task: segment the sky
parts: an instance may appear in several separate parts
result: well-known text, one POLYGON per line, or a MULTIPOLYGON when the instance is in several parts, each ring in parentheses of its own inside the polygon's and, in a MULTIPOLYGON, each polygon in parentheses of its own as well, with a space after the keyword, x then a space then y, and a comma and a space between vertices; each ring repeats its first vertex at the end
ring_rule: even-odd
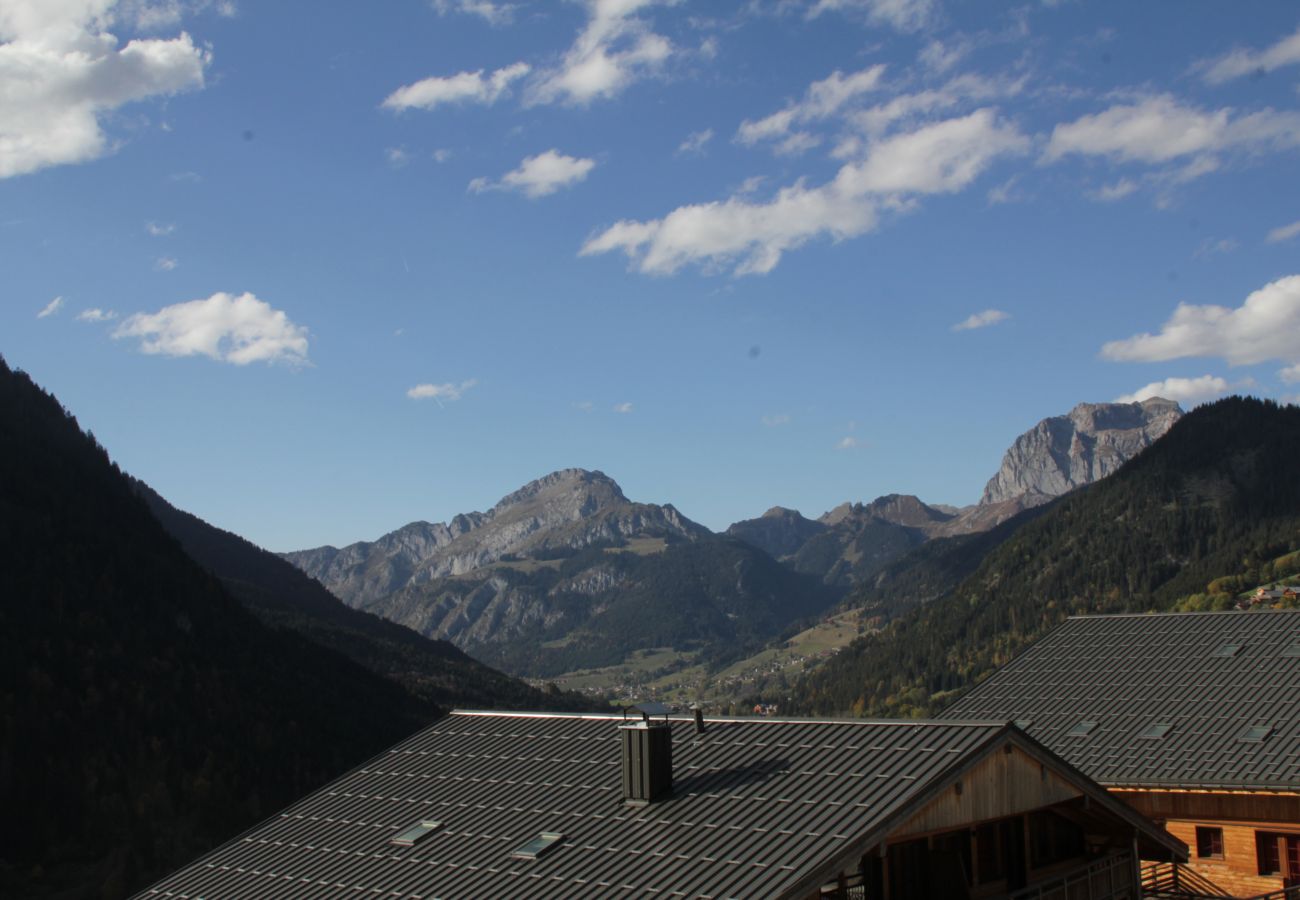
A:
POLYGON ((185 510, 276 551, 372 539, 406 523, 484 509, 529 480, 570 465, 606 471, 634 501, 667 503, 716 531, 779 504, 811 515, 896 491, 955 506, 975 502, 1017 434, 1080 403, 1164 396, 1190 407, 1235 392, 1295 402, 1300 393, 1300 8, 1293 3, 880 0, 548 0, 400 0, 368 5, 243 0, 0 0, 0 354, 61 399, 124 468, 185 510))

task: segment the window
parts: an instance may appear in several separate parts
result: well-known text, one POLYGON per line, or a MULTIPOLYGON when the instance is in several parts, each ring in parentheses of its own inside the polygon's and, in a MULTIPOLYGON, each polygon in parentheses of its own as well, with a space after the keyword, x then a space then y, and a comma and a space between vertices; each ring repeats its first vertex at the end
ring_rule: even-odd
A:
POLYGON ((1256 837, 1258 871, 1259 875, 1274 875, 1281 874, 1281 855, 1279 851, 1279 835, 1271 833, 1257 832, 1256 837))
POLYGON ((407 847, 414 846, 432 834, 440 825, 440 821, 428 820, 422 820, 392 837, 390 842, 395 845, 407 847))
POLYGON ((1172 725, 1168 723, 1153 723, 1140 733, 1139 738, 1146 739, 1157 739, 1162 738, 1171 730, 1172 725))
POLYGON ((1248 727, 1239 734, 1238 741, 1243 742, 1259 743, 1266 739, 1271 733, 1273 729, 1271 725, 1253 725, 1248 727))
POLYGON ((1223 832, 1221 828, 1215 827, 1205 827, 1199 826, 1195 828, 1196 836, 1197 858, 1223 859, 1224 855, 1223 844, 1223 832))
POLYGON ((1087 736, 1098 724, 1094 721, 1081 721, 1067 732, 1067 736, 1087 736))
POLYGON ((564 838, 563 834, 550 832, 543 832, 510 854, 513 858, 536 859, 541 857, 551 850, 554 846, 562 842, 564 838))

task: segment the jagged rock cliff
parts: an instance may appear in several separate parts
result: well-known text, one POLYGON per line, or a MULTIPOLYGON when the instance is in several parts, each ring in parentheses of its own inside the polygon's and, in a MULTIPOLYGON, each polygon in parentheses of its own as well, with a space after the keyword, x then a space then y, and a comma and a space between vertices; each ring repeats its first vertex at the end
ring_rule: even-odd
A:
POLYGON ((758 518, 733 523, 725 532, 729 536, 743 540, 763 550, 778 559, 794 553, 809 539, 827 530, 827 525, 820 521, 808 519, 795 510, 777 506, 770 509, 758 518))
POLYGON ((553 472, 506 496, 489 511, 457 515, 448 523, 413 522, 372 542, 361 542, 342 548, 326 547, 286 553, 284 557, 352 606, 364 607, 407 586, 465 574, 512 557, 546 557, 597 544, 635 537, 663 537, 693 540, 712 534, 671 507, 629 502, 615 481, 600 472, 574 468, 553 472))
POLYGON ((1159 398, 1154 398, 1138 403, 1079 404, 1067 415, 1047 418, 1019 437, 1006 452, 1000 470, 986 485, 980 504, 987 505, 1015 499, 1022 500, 1026 506, 1038 505, 1075 488, 1106 477, 1163 435, 1183 414, 1177 403, 1159 398))

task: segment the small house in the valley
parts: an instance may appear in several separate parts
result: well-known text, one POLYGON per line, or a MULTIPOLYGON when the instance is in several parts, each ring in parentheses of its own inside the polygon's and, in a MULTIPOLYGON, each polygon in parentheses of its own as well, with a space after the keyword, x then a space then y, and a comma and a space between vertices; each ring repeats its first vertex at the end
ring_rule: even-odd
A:
POLYGON ((1188 848, 1012 725, 1002 722, 815 720, 681 716, 647 706, 625 716, 458 711, 154 885, 142 897, 322 897, 485 898, 575 897, 950 898, 1138 898, 1139 859, 1184 858, 1188 848))
POLYGON ((1159 874, 1164 884, 1180 878, 1182 886, 1241 897, 1300 884, 1300 611, 1262 610, 1243 612, 1094 616, 1069 619, 949 708, 949 716, 1012 719, 1025 731, 1194 848, 1189 872, 1167 867, 1159 874))

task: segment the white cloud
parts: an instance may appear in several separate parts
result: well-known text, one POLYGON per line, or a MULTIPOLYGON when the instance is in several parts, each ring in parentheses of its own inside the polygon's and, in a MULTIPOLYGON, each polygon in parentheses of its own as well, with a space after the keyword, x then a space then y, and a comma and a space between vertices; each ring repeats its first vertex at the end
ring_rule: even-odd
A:
POLYGON ((161 237, 168 236, 174 233, 176 229, 176 225, 170 223, 164 224, 151 221, 146 223, 145 228, 149 235, 155 237, 161 237))
POLYGON ((391 168, 401 168, 406 166, 411 161, 411 155, 403 146, 386 148, 385 153, 385 158, 391 168))
POLYGON ((196 46, 185 32, 172 39, 136 39, 119 48, 119 39, 108 31, 118 14, 115 0, 8 0, 0 5, 0 169, 0 179, 29 173, 50 166, 85 162, 97 158, 113 148, 100 126, 100 116, 129 103, 202 87, 210 53, 196 46))
POLYGON ((901 122, 914 121, 923 116, 952 109, 968 102, 983 102, 1016 96, 1022 92, 1027 82, 1027 78, 1011 79, 989 77, 972 73, 966 73, 950 79, 941 86, 909 94, 901 94, 868 109, 850 113, 849 120, 867 136, 877 137, 901 122))
POLYGON ((690 262, 717 268, 733 267, 736 275, 769 273, 783 253, 824 234, 838 241, 865 233, 877 226, 879 209, 900 203, 898 195, 946 193, 963 189, 1000 156, 1025 152, 1029 141, 1012 125, 999 122, 990 108, 960 118, 944 121, 873 143, 861 163, 843 165, 833 181, 809 188, 801 181, 780 190, 770 201, 756 202, 734 195, 727 200, 679 207, 661 219, 642 222, 623 220, 590 238, 581 249, 581 256, 622 250, 642 273, 671 274, 690 262))
POLYGON ((979 329, 991 326, 1010 318, 1010 314, 996 309, 988 309, 971 315, 964 320, 952 326, 952 331, 961 331, 979 329))
POLYGON ((1131 393, 1115 398, 1115 403, 1129 403, 1138 402, 1157 397, 1187 405, 1195 405, 1222 396, 1232 390, 1232 386, 1224 379, 1218 376, 1205 375, 1193 378, 1185 378, 1173 377, 1148 384, 1131 393))
POLYGON ((175 258, 167 257, 160 257, 155 262, 154 269, 158 271, 173 271, 179 266, 179 262, 175 258))
POLYGON ((701 153, 714 136, 714 131, 710 128, 690 134, 679 146, 677 150, 678 154, 688 154, 701 153))
POLYGON ((306 364, 308 349, 307 329, 292 322, 283 311, 276 310, 249 292, 238 296, 220 291, 205 299, 197 299, 168 306, 153 314, 134 314, 113 331, 114 338, 139 338, 142 353, 174 356, 204 355, 213 359, 238 365, 261 361, 306 364))
POLYGON ((437 148, 432 153, 432 158, 439 164, 446 162, 453 157, 453 152, 449 149, 445 148, 437 148))
POLYGON ((440 16, 455 12, 477 16, 494 26, 506 25, 513 22, 517 6, 509 3, 497 3, 490 0, 434 0, 433 4, 440 16))
POLYGON ((592 401, 577 401, 572 404, 575 409, 585 413, 591 413, 594 409, 594 405, 592 401))
POLYGON ((1295 33, 1283 38, 1263 51, 1237 48, 1211 63, 1203 63, 1205 81, 1214 84, 1219 84, 1246 75, 1271 71, 1289 65, 1300 64, 1300 28, 1295 33))
POLYGON ((919 61, 928 68, 939 73, 947 72, 969 54, 972 45, 967 41, 957 41, 948 45, 937 39, 929 42, 918 55, 919 61))
POLYGON ((1097 114, 1084 116, 1073 122, 1055 126, 1044 156, 1045 162, 1052 162, 1071 154, 1106 156, 1118 161, 1160 164, 1186 157, 1199 157, 1180 176, 1183 181, 1212 170, 1218 165, 1209 154, 1235 149, 1255 151, 1300 146, 1300 114, 1267 109, 1237 116, 1231 108, 1209 111, 1181 105, 1170 95, 1158 95, 1130 104, 1115 105, 1097 114))
POLYGON ((63 296, 56 296, 37 314, 37 318, 45 318, 53 315, 59 312, 65 304, 63 296))
POLYGON ((587 104, 597 99, 607 99, 615 96, 636 81, 657 72, 677 51, 669 40, 653 31, 648 22, 635 15, 642 9, 672 0, 586 0, 588 22, 567 52, 559 67, 541 74, 527 96, 530 103, 547 103, 561 101, 577 104, 587 104))
POLYGON ((1218 254, 1232 253, 1240 246, 1238 241, 1232 238, 1217 239, 1211 238, 1206 238, 1194 253, 1194 258, 1203 258, 1218 254))
POLYGON ((512 83, 528 74, 531 66, 521 61, 484 76, 484 70, 468 71, 445 77, 432 77, 398 88, 383 101, 382 107, 399 111, 411 108, 431 109, 444 104, 473 103, 483 105, 492 105, 506 93, 512 83))
POLYGON ((551 149, 541 154, 524 159, 518 168, 507 173, 496 181, 485 178, 475 178, 469 185, 470 190, 477 192, 488 190, 518 190, 530 198, 537 198, 551 194, 561 189, 583 181, 595 166, 595 160, 568 156, 551 149))
POLYGON ((1234 309, 1216 305, 1179 304, 1174 313, 1157 334, 1146 333, 1106 343, 1100 352, 1104 358, 1119 361, 1154 362, 1189 357, 1218 357, 1233 365, 1246 365, 1278 360, 1292 364, 1300 362, 1300 275, 1290 275, 1274 281, 1251 293, 1240 307, 1234 309))
POLYGON ((218 0, 215 8, 218 15, 224 18, 234 18, 238 16, 238 7, 234 0, 218 0))
POLYGON ((1267 236, 1267 242, 1272 243, 1283 242, 1300 235, 1300 220, 1290 224, 1276 228, 1270 231, 1267 236))
POLYGON ((1136 191, 1139 186, 1137 182, 1129 178, 1122 178, 1110 185, 1104 185, 1090 194, 1094 199, 1104 202, 1113 202, 1128 196, 1136 191))
POLYGON ((767 427, 777 427, 786 425, 791 422, 791 417, 787 414, 774 414, 770 415, 765 415, 761 417, 761 423, 767 427))
POLYGON ((627 414, 633 412, 633 404, 630 402, 624 402, 616 404, 613 408, 613 411, 620 414, 627 414))
POLYGON ((113 311, 106 311, 99 308, 89 308, 79 313, 76 317, 77 321, 92 323, 99 323, 113 320, 117 318, 117 313, 113 311))
POLYGON ((877 88, 885 69, 883 63, 846 75, 837 70, 825 79, 811 83, 802 100, 757 121, 745 120, 738 128, 736 140, 743 144, 750 145, 765 140, 776 140, 785 136, 794 124, 818 121, 831 117, 854 99, 877 88))
POLYGON ((443 401, 451 402, 458 401, 469 390, 478 384, 476 379, 468 379, 458 384, 452 383, 435 384, 427 383, 419 384, 409 389, 406 393, 409 398, 418 400, 425 399, 433 399, 441 405, 443 401))
POLYGON ((916 31, 930 22, 934 16, 936 5, 935 0, 816 0, 808 14, 811 19, 827 11, 839 11, 863 14, 873 24, 888 26, 903 32, 916 31))
POLYGON ((858 439, 852 436, 844 436, 836 445, 836 450, 852 450, 860 447, 861 443, 858 439))

